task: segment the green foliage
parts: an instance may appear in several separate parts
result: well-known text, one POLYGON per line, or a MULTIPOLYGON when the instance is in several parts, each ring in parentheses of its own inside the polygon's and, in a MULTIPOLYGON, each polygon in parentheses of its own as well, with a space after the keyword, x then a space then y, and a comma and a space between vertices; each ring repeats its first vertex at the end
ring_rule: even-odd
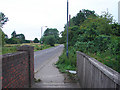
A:
POLYGON ((109 44, 109 48, 108 49, 110 54, 111 52, 111 55, 114 55, 116 60, 120 62, 119 60, 120 58, 120 37, 113 36, 111 39, 111 43, 109 44))
POLYGON ((11 37, 16 37, 16 31, 13 31, 11 35, 11 37))
POLYGON ((44 36, 54 36, 55 38, 55 43, 58 43, 59 37, 59 31, 57 29, 47 28, 45 32, 44 31, 44 36))
POLYGON ((51 47, 52 46, 48 45, 45 44, 41 46, 40 44, 34 46, 34 51, 37 51, 46 49, 51 47))
POLYGON ((34 40, 34 43, 39 43, 39 41, 36 37, 34 40))
POLYGON ((55 43, 59 43, 59 31, 56 29, 49 28, 51 29, 49 29, 48 27, 47 29, 44 33, 44 35, 40 40, 40 42, 48 45, 54 46, 55 43))
POLYGON ((42 38, 40 42, 43 41, 43 43, 49 45, 54 46, 56 40, 54 36, 52 35, 48 35, 50 36, 46 36, 42 37, 42 38))
POLYGON ((52 35, 48 36, 46 36, 45 39, 45 44, 49 45, 54 46, 55 42, 55 37, 52 35))
POLYGON ((73 21, 74 25, 80 26, 78 25, 80 25, 90 16, 96 16, 95 13, 95 11, 87 10, 84 9, 80 10, 80 12, 76 15, 78 16, 73 17, 73 21))
POLYGON ((11 38, 7 40, 6 43, 9 44, 18 44, 22 43, 20 39, 16 38, 11 38))
POLYGON ((65 49, 63 53, 59 58, 59 60, 56 64, 58 68, 59 68, 61 72, 66 72, 66 70, 76 70, 76 53, 75 49, 71 47, 70 49, 69 47, 69 58, 67 58, 65 49))
MULTIPOLYGON (((11 35, 11 40, 12 38, 16 38, 20 40, 20 43, 25 43, 26 41, 25 41, 25 37, 24 34, 16 34, 16 31, 13 31, 11 35)), ((11 42, 11 44, 13 43, 11 42)), ((8 41, 9 42, 9 41, 8 41)), ((9 43, 8 44, 9 44, 9 43)), ((18 43, 17 43, 18 44, 18 43)))
POLYGON ((94 43, 95 49, 97 52, 101 52, 101 53, 106 51, 108 48, 110 43, 111 43, 110 39, 112 38, 110 36, 100 35, 98 37, 97 36, 93 42, 94 43))
POLYGON ((0 27, 1 27, 8 21, 8 17, 5 16, 4 13, 0 12, 0 27))
MULTIPOLYGON (((12 53, 17 51, 17 47, 24 45, 29 45, 34 47, 34 51, 38 51, 41 50, 41 45, 40 44, 32 43, 26 43, 22 44, 7 44, 3 47, 0 47, 0 50, 3 52, 1 53, 0 51, 0 56, 2 54, 12 53)), ((49 45, 42 45, 42 50, 45 49, 52 47, 49 45)))
MULTIPOLYGON (((102 12, 104 13, 100 16, 94 14, 94 12, 91 12, 89 9, 88 11, 84 10, 85 11, 80 11, 76 16, 71 19, 72 23, 72 25, 73 26, 69 27, 69 33, 68 31, 69 37, 69 47, 71 47, 77 51, 81 51, 95 58, 99 61, 110 67, 119 72, 120 72, 119 67, 120 69, 120 60, 119 62, 120 56, 120 25, 116 24, 118 23, 113 23, 113 16, 107 12, 102 12)), ((68 61, 66 56, 65 58, 65 53, 62 53, 64 54, 60 57, 60 61, 58 62, 61 62, 59 66, 62 68, 61 64, 64 67, 68 65, 69 66, 67 63, 68 63, 68 61), (65 62, 66 60, 67 62, 65 62)), ((66 28, 62 33, 62 39, 61 37, 62 42, 64 42, 66 49, 66 33, 67 35, 66 28)), ((68 55, 71 56, 71 54, 68 55)), ((75 58, 76 57, 72 58, 75 59, 75 58)))
POLYGON ((16 32, 14 30, 11 35, 11 38, 9 39, 5 38, 5 42, 8 44, 15 44, 26 43, 30 43, 30 41, 29 40, 25 40, 25 38, 24 34, 16 34, 16 32))
POLYGON ((120 25, 119 25, 116 23, 112 24, 111 23, 112 30, 112 34, 118 36, 120 36, 120 25))
POLYGON ((25 43, 30 43, 30 40, 25 40, 25 43))
POLYGON ((16 47, 17 48, 18 47, 14 46, 12 47, 2 47, 2 54, 13 53, 17 51, 16 47))
POLYGON ((45 32, 44 31, 44 36, 55 35, 53 36, 58 36, 59 35, 59 31, 57 29, 47 28, 45 32))
POLYGON ((17 34, 15 37, 19 39, 20 39, 21 43, 25 43, 25 38, 24 34, 17 34))
POLYGON ((4 46, 5 42, 5 35, 1 28, 0 29, 0 47, 4 46))

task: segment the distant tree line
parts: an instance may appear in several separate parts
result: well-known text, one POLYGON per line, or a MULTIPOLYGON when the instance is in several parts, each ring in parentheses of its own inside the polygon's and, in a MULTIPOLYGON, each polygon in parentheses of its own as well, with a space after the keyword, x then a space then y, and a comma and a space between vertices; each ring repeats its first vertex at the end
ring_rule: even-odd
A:
MULTIPOLYGON (((11 35, 11 38, 8 38, 8 37, 2 30, 1 28, 0 31, 0 36, 2 40, 1 39, 2 43, 1 41, 0 45, 4 46, 4 44, 15 44, 28 43, 33 42, 31 43, 35 42, 33 43, 39 43, 40 41, 40 43, 49 45, 54 46, 55 43, 59 43, 60 42, 59 39, 60 41, 59 32, 56 28, 47 28, 44 33, 44 34, 40 40, 39 42, 38 38, 36 38, 32 41, 30 40, 26 40, 24 34, 16 34, 16 31, 13 31, 11 35)), ((8 20, 8 18, 3 14, 5 13, 0 12, 0 27, 3 28, 2 27, 8 20)))
POLYGON ((32 42, 37 43, 39 43, 39 41, 36 37, 33 41, 31 40, 26 40, 24 34, 16 34, 16 31, 13 31, 11 35, 11 38, 7 38, 9 37, 1 30, 0 30, 2 33, 3 45, 6 44, 16 44, 29 43, 34 43, 32 42))

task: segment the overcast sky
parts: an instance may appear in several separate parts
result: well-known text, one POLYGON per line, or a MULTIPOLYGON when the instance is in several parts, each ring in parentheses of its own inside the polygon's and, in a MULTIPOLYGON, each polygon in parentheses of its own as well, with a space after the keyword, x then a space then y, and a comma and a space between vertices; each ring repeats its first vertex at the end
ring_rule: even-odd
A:
MULTIPOLYGON (((9 37, 9 38, 11 37, 11 33, 15 30, 17 34, 24 34, 27 40, 34 40, 34 38, 36 38, 40 39, 41 35, 41 27, 44 26, 48 26, 48 28, 57 28, 59 31, 60 32, 64 30, 64 26, 66 23, 66 13, 67 8, 66 4, 67 0, 1 0, 0 3, 0 12, 3 12, 9 19, 9 21, 3 26, 3 30, 9 37)), ((101 15, 102 10, 103 11, 107 11, 107 7, 108 9, 108 10, 114 17, 114 18, 118 23, 118 1, 120 1, 120 0, 69 0, 69 14, 71 14, 71 17, 75 16, 81 9, 85 9, 94 10, 97 14, 101 15)), ((43 27, 43 32, 46 28, 47 27, 43 27)))

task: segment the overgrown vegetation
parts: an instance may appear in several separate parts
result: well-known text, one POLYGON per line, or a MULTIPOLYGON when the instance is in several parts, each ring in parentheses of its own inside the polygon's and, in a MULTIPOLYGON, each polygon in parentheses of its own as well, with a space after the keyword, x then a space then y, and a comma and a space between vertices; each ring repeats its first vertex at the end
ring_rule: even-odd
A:
MULTIPOLYGON (((95 12, 93 11, 83 9, 77 14, 78 15, 74 17, 69 21, 71 22, 71 26, 69 28, 69 58, 66 57, 66 55, 65 50, 57 64, 60 69, 64 71, 65 71, 64 69, 73 69, 75 70, 76 66, 76 51, 80 51, 85 53, 92 57, 97 59, 99 61, 117 71, 120 72, 120 25, 116 24, 118 23, 113 22, 113 18, 111 14, 108 13, 110 12, 102 12, 104 13, 100 16, 95 14, 95 12), (63 66, 64 68, 63 70, 63 66)), ((63 42, 66 46, 66 29, 62 32, 62 37, 60 41, 63 42)), ((66 26, 64 27, 66 28, 66 26)))
POLYGON ((69 58, 67 58, 66 54, 66 50, 64 50, 62 55, 59 57, 59 60, 56 64, 60 71, 62 72, 66 72, 66 70, 76 70, 76 50, 74 48, 70 47, 69 48, 69 58))
POLYGON ((13 53, 17 51, 17 47, 15 46, 11 47, 2 47, 2 54, 13 53))
MULTIPOLYGON (((24 43, 22 44, 5 44, 3 48, 2 46, 0 49, 2 52, 1 54, 0 52, 0 56, 2 54, 13 53, 17 51, 17 47, 25 45, 29 45, 34 47, 34 51, 45 50, 43 49, 51 48, 51 46, 49 45, 45 45, 45 44, 41 46, 40 44, 36 43, 24 43)), ((56 44, 55 46, 57 46, 56 44)))

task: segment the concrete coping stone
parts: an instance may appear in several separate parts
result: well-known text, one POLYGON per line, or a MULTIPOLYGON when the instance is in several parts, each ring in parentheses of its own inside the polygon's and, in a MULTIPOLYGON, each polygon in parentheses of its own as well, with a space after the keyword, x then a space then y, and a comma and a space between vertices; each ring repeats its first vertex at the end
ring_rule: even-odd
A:
POLYGON ((78 54, 83 56, 85 58, 92 64, 102 72, 112 80, 119 85, 120 85, 120 74, 116 71, 109 67, 105 65, 93 58, 92 58, 89 56, 79 51, 77 51, 78 54))

